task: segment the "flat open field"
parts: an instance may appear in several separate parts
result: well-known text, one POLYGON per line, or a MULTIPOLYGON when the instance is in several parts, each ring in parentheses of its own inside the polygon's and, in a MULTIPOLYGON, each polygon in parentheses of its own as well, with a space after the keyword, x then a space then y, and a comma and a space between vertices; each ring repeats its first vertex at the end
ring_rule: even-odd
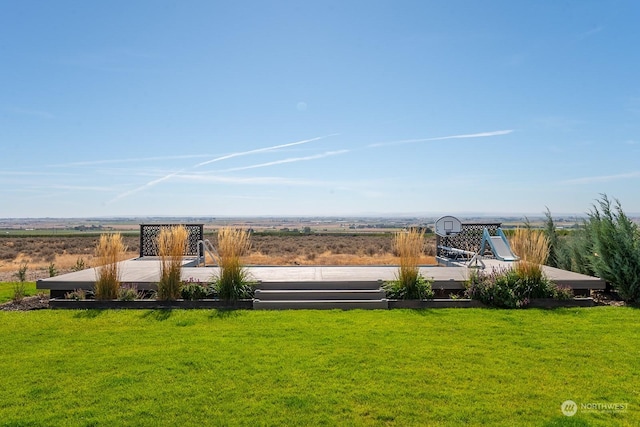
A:
MULTIPOLYGON (((307 234, 276 233, 272 234, 253 234, 251 253, 243 259, 247 265, 393 265, 399 262, 392 249, 392 233, 373 234, 317 233, 307 234)), ((34 235, 0 237, 0 281, 9 281, 24 261, 28 264, 27 279, 32 280, 49 276, 48 267, 52 262, 60 273, 69 272, 81 257, 86 266, 92 266, 94 249, 97 243, 99 234, 58 236, 34 235)), ((128 257, 133 258, 139 256, 139 237, 133 233, 122 236, 129 250, 128 257)), ((428 235, 425 247, 425 255, 421 264, 434 264, 435 240, 434 235, 428 235)), ((206 237, 216 244, 215 234, 206 237)))

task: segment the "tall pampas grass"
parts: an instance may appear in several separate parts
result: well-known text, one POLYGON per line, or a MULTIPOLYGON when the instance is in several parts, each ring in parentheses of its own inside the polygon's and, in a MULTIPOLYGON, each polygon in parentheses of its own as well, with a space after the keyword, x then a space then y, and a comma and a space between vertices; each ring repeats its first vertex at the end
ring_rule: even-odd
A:
POLYGON ((542 278, 542 265, 546 262, 549 255, 549 241, 542 230, 535 230, 530 227, 517 228, 510 240, 511 247, 514 252, 520 259, 515 266, 515 270, 521 278, 538 279, 542 278))
POLYGON ((120 273, 118 263, 123 260, 127 249, 123 242, 121 234, 115 233, 113 234, 102 234, 95 249, 95 254, 97 261, 97 278, 94 290, 96 299, 103 300, 117 299, 120 285, 120 273))
POLYGON ((394 234, 393 245, 393 249, 400 259, 400 264, 398 272, 398 278, 406 287, 416 281, 419 273, 418 263, 423 251, 424 243, 424 233, 415 228, 412 228, 405 232, 401 231, 394 234))
POLYGON ((221 299, 230 300, 235 300, 245 298, 250 296, 251 289, 248 280, 247 273, 241 262, 241 257, 247 253, 251 246, 249 230, 236 229, 229 227, 223 227, 218 232, 217 238, 218 242, 217 252, 218 254, 218 263, 220 270, 216 283, 217 291, 221 299))
POLYGON ((419 261, 423 253, 425 241, 425 232, 416 228, 412 228, 407 231, 395 232, 393 240, 393 250, 400 259, 400 263, 395 281, 386 284, 385 289, 389 297, 401 299, 418 299, 431 298, 433 294, 430 283, 419 274, 419 261))
POLYGON ((157 299, 162 300, 175 300, 181 297, 181 277, 182 261, 187 243, 188 235, 187 229, 182 225, 179 226, 167 227, 162 228, 158 236, 158 253, 160 257, 161 265, 161 276, 158 285, 157 299))

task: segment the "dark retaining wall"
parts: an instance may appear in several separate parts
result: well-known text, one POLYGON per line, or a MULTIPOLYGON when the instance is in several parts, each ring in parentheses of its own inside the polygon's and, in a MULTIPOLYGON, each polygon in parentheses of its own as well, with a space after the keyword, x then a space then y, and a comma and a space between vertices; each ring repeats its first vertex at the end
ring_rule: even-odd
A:
POLYGON ((123 301, 115 300, 94 300, 90 299, 84 300, 54 299, 49 300, 49 307, 53 309, 253 309, 253 300, 224 301, 220 300, 198 300, 192 301, 186 300, 168 301, 146 300, 123 301))
MULTIPOLYGON (((48 306, 53 309, 253 309, 253 300, 226 301, 209 299, 192 301, 186 300, 168 301, 146 300, 125 301, 113 300, 95 300, 91 299, 83 300, 51 299, 48 306)), ((431 300, 388 300, 389 309, 399 308, 412 309, 441 308, 471 308, 486 307, 482 303, 476 300, 462 299, 435 299, 431 300)), ((590 307, 595 305, 593 298, 576 298, 568 300, 540 299, 533 299, 526 308, 545 308, 549 309, 563 307, 590 307)))

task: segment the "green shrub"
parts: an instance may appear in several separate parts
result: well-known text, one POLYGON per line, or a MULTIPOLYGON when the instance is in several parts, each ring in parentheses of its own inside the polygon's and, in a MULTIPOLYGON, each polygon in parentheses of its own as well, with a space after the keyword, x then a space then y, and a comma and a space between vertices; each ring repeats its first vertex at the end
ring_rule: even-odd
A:
POLYGON ((49 277, 53 277, 57 276, 58 272, 58 271, 54 263, 52 262, 48 265, 49 277))
POLYGON ((569 270, 591 276, 597 275, 593 269, 594 242, 593 241, 593 224, 589 221, 583 221, 582 226, 574 232, 571 239, 568 244, 571 261, 569 270))
POLYGON ((123 301, 133 301, 137 299, 141 299, 142 296, 140 292, 138 292, 136 285, 126 285, 120 287, 118 291, 118 300, 123 301))
POLYGON ((15 302, 19 302, 23 300, 26 295, 26 292, 25 285, 24 281, 20 281, 18 282, 14 282, 13 287, 13 291, 12 300, 15 302))
POLYGON ((493 269, 489 274, 481 271, 472 271, 465 294, 469 298, 478 300, 489 306, 505 308, 514 308, 522 306, 526 301, 516 296, 516 292, 518 277, 514 270, 508 269, 493 269))
POLYGON ((476 299, 489 306, 503 308, 518 308, 527 306, 532 298, 546 298, 569 299, 573 296, 571 290, 566 288, 559 288, 544 276, 523 276, 521 269, 494 269, 490 272, 472 271, 465 294, 469 298, 476 299))
POLYGON ((85 290, 81 289, 77 289, 73 291, 65 294, 65 299, 75 300, 77 301, 81 300, 85 300, 87 297, 87 293, 85 290))
POLYGON ((242 299, 249 299, 254 297, 255 284, 250 281, 247 271, 243 268, 235 268, 235 266, 231 266, 231 268, 221 269, 221 274, 217 277, 214 278, 214 286, 215 292, 222 300, 232 301, 242 299))
POLYGON ((25 260, 20 266, 18 270, 15 274, 15 275, 19 282, 24 283, 27 279, 26 275, 28 268, 28 264, 25 260))
MULTIPOLYGON (((557 230, 549 209, 547 208, 545 215, 546 219, 545 223, 544 232, 549 244, 549 252, 547 262, 546 264, 552 267, 572 271, 571 247, 570 243, 572 240, 568 235, 561 236, 557 230)), ((573 232, 571 236, 576 235, 573 232)))
POLYGON ((569 300, 573 298, 574 296, 573 291, 571 288, 563 286, 555 286, 552 290, 552 298, 559 300, 569 300))
POLYGON ((547 266, 558 268, 565 270, 573 271, 571 256, 571 242, 574 240, 571 238, 577 234, 574 232, 563 230, 562 234, 558 232, 548 207, 544 214, 546 219, 543 231, 549 243, 549 256, 547 259, 547 266))
POLYGON ((610 283, 624 301, 640 302, 640 233, 637 226, 626 216, 618 200, 615 200, 615 206, 612 206, 611 201, 603 194, 598 203, 599 207, 594 205, 593 209, 589 214, 589 228, 591 235, 593 254, 591 258, 591 265, 596 275, 610 283))
POLYGON ((75 264, 71 269, 73 272, 81 271, 87 268, 84 260, 82 257, 78 257, 75 264))
POLYGON ((18 282, 14 282, 13 289, 13 293, 12 298, 14 302, 19 302, 23 300, 26 295, 25 283, 26 279, 26 273, 28 269, 28 262, 23 262, 20 266, 18 270, 15 274, 16 278, 18 278, 18 282))
POLYGON ((212 295, 213 291, 207 285, 193 279, 189 279, 189 280, 183 283, 181 289, 181 293, 182 299, 187 300, 197 300, 204 299, 212 295))
POLYGON ((383 288, 386 292, 387 298, 400 300, 411 299, 423 300, 424 299, 432 299, 434 295, 431 281, 425 278, 421 275, 418 275, 415 280, 410 286, 406 286, 406 284, 399 280, 389 281, 384 283, 383 288))

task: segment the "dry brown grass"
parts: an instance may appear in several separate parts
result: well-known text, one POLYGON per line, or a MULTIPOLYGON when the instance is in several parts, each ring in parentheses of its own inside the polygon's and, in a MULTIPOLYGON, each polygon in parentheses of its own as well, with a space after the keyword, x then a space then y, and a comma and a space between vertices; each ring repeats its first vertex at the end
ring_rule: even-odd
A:
POLYGON ((423 254, 425 233, 414 228, 407 231, 401 231, 394 234, 393 248, 399 258, 400 263, 398 273, 398 279, 406 288, 416 283, 419 275, 419 267, 420 258, 423 254))
POLYGON ((161 261, 161 277, 158 286, 157 298, 160 300, 175 300, 180 298, 181 284, 181 276, 182 262, 188 238, 188 231, 183 225, 166 228, 162 228, 158 237, 158 251, 161 261))
POLYGON ((244 297, 246 293, 247 277, 241 258, 249 252, 251 245, 251 238, 250 233, 246 230, 228 227, 223 227, 218 232, 218 244, 217 249, 220 272, 217 281, 217 289, 221 298, 228 300, 234 300, 244 297))
MULTIPOLYGON (((0 273, 15 272, 23 262, 27 262, 29 266, 29 272, 34 274, 39 271, 37 278, 48 277, 47 271, 50 264, 55 264, 57 270, 61 273, 69 272, 79 258, 83 259, 87 267, 98 265, 94 258, 95 249, 99 242, 99 237, 93 236, 49 236, 27 237, 4 237, 0 238, 0 273)), ((122 240, 127 248, 125 258, 132 258, 138 256, 139 240, 138 236, 122 236, 122 240)))
MULTIPOLYGON (((361 254, 335 254, 330 251, 326 251, 317 255, 301 255, 297 254, 275 255, 268 255, 258 252, 254 252, 242 258, 242 262, 247 265, 311 265, 323 266, 336 265, 340 266, 345 265, 397 265, 401 262, 399 257, 390 253, 369 255, 361 254)), ((419 259, 419 265, 433 265, 437 263, 434 256, 421 255, 419 259)))
MULTIPOLYGON (((268 235, 252 234, 251 239, 251 249, 240 261, 246 265, 397 265, 401 262, 392 249, 393 234, 345 234, 316 233, 308 235, 268 235)), ((74 267, 78 259, 82 258, 87 267, 95 266, 94 251, 99 239, 94 236, 50 236, 28 237, 2 237, 0 239, 0 280, 13 280, 12 276, 24 261, 29 263, 28 275, 30 280, 48 277, 48 265, 53 262, 60 274, 68 273, 74 267)), ((123 236, 123 240, 128 249, 124 257, 128 259, 137 257, 139 250, 139 236, 123 236)), ((435 259, 432 255, 435 251, 435 243, 433 235, 428 235, 425 249, 426 255, 421 257, 419 263, 423 265, 436 264, 435 259)), ((209 236, 210 240, 218 247, 216 236, 209 236)))
POLYGON ((100 236, 99 241, 95 249, 95 255, 97 262, 97 277, 94 290, 96 299, 105 300, 116 299, 120 285, 120 272, 118 263, 123 260, 126 252, 126 248, 119 233, 113 234, 104 234, 100 236))
POLYGON ((246 230, 229 227, 225 227, 218 230, 217 241, 217 251, 220 258, 221 265, 223 265, 226 260, 230 261, 238 259, 249 252, 251 245, 251 238, 250 233, 246 230))
POLYGON ((515 265, 515 269, 519 276, 531 278, 542 278, 542 270, 541 266, 546 262, 549 254, 549 242, 542 230, 535 230, 528 227, 517 228, 510 240, 510 244, 513 251, 520 259, 515 265))

